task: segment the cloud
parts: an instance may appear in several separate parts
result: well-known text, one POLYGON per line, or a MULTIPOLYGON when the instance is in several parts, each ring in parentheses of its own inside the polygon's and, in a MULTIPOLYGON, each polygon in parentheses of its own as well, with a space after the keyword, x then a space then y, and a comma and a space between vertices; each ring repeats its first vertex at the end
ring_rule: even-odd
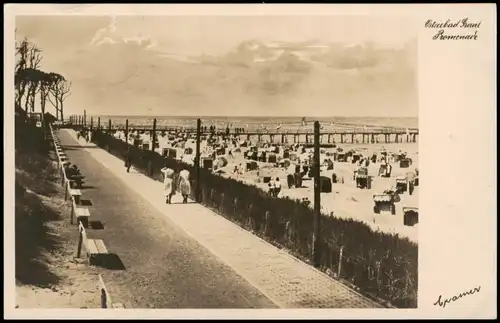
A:
MULTIPOLYGON (((331 107, 336 109, 325 113, 344 115, 380 112, 387 115, 399 113, 412 114, 416 106, 416 87, 413 70, 401 59, 407 55, 404 50, 389 51, 376 49, 366 50, 361 47, 343 49, 335 46, 315 57, 314 62, 304 61, 295 52, 301 49, 297 44, 292 50, 273 49, 281 55, 255 64, 254 57, 260 57, 263 53, 254 46, 235 46, 241 48, 224 55, 209 57, 215 64, 195 64, 187 63, 175 53, 159 53, 147 50, 148 37, 122 37, 120 42, 103 44, 104 47, 96 46, 79 58, 73 75, 78 78, 82 88, 87 94, 85 101, 92 97, 97 99, 85 105, 114 113, 129 113, 146 104, 152 113, 163 114, 179 113, 184 114, 218 114, 236 108, 232 113, 264 115, 269 114, 304 114, 304 107, 331 107), (355 58, 346 61, 351 56, 355 58)), ((210 59, 206 57, 196 57, 202 61, 210 59)), ((266 47, 262 45, 261 50, 267 52, 266 47)))
MULTIPOLYGON (((157 47, 158 41, 150 37, 141 35, 140 33, 136 33, 128 34, 126 30, 125 31, 118 27, 118 24, 116 16, 112 16, 110 19, 109 24, 103 28, 99 29, 92 38, 89 43, 90 46, 98 46, 106 44, 121 45, 125 45, 136 46, 145 49, 152 49, 157 47)), ((125 22, 122 21, 122 27, 125 22)))
POLYGON ((92 38, 92 39, 89 44, 93 45, 101 43, 104 39, 112 39, 117 30, 117 27, 116 16, 111 16, 110 19, 109 25, 103 28, 98 30, 92 38))
POLYGON ((44 68, 62 73, 73 81, 73 94, 68 101, 70 109, 87 109, 87 113, 133 113, 146 107, 156 114, 232 114, 283 115, 304 114, 305 109, 324 111, 328 114, 366 114, 367 109, 386 114, 416 114, 416 88, 414 77, 414 63, 406 63, 407 54, 416 52, 415 46, 401 49, 383 49, 357 45, 348 47, 341 43, 314 41, 301 42, 295 41, 251 40, 210 55, 201 55, 208 43, 214 43, 213 47, 224 47, 218 38, 202 37, 207 26, 194 28, 197 23, 182 25, 182 37, 172 32, 180 28, 168 28, 169 19, 159 18, 154 24, 135 18, 106 16, 88 18, 29 18, 20 26, 38 41, 44 52, 44 68), (191 38, 184 29, 189 27, 193 28, 191 38))

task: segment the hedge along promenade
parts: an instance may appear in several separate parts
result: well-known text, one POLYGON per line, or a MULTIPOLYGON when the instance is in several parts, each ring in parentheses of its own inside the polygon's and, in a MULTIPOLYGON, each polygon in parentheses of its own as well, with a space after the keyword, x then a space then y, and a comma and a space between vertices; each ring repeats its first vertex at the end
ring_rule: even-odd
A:
MULTIPOLYGON (((318 268, 329 275, 346 283, 368 296, 383 301, 388 305, 403 308, 417 308, 418 272, 418 245, 405 238, 373 231, 364 223, 348 219, 341 219, 325 215, 321 218, 319 244, 320 264, 318 268)), ((222 177, 200 168, 199 184, 193 178, 190 183, 200 191, 200 203, 278 247, 288 249, 291 254, 309 264, 311 255, 314 211, 300 201, 283 198, 273 198, 257 187, 247 185, 236 180, 222 177)), ((163 181, 160 170, 166 164, 177 171, 184 167, 193 175, 196 171, 194 167, 173 159, 168 159, 153 151, 140 149, 112 136, 101 128, 93 128, 91 140, 99 146, 124 161, 128 148, 132 150, 133 157, 132 164, 136 169, 154 180, 163 181)), ((196 200, 194 195, 197 190, 193 188, 191 198, 196 200)))

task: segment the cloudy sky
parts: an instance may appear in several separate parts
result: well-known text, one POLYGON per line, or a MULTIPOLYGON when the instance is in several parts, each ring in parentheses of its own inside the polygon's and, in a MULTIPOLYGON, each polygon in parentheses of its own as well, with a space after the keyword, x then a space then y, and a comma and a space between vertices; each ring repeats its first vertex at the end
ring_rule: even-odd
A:
MULTIPOLYGON (((55 71, 67 76, 73 83, 73 94, 67 101, 67 113, 85 108, 92 113, 112 114, 124 113, 142 114, 141 110, 133 109, 120 99, 120 95, 113 94, 95 90, 90 85, 101 86, 107 77, 99 67, 99 58, 110 60, 106 65, 116 64, 116 60, 127 61, 129 66, 143 62, 146 56, 137 53, 137 48, 178 55, 197 55, 204 54, 223 55, 243 41, 253 39, 264 41, 289 41, 298 42, 312 40, 328 43, 332 42, 353 45, 368 42, 393 46, 399 46, 417 37, 414 23, 404 18, 356 16, 186 16, 151 16, 147 17, 129 16, 20 16, 16 18, 17 39, 26 37, 44 50, 43 70, 55 71), (114 45, 119 40, 120 51, 110 59, 108 46, 97 55, 96 48, 101 45, 114 45), (123 43, 131 45, 123 48, 123 43)), ((163 114, 201 114, 193 100, 191 108, 186 100, 180 101, 172 96, 171 106, 179 104, 184 108, 165 112, 153 98, 144 99, 152 108, 144 112, 163 114)), ((416 107, 412 106, 401 110, 394 108, 368 113, 372 115, 416 115, 416 107)), ((288 103, 273 110, 273 115, 286 115, 293 112, 287 110, 288 103)), ((210 114, 215 115, 227 114, 227 106, 217 110, 215 103, 210 109, 210 114)), ((249 104, 236 114, 251 115, 254 110, 249 104)), ((354 110, 348 107, 337 111, 338 115, 348 115, 354 110)), ((356 111, 355 115, 363 114, 363 111, 356 111)), ((381 100, 390 101, 390 96, 381 100)), ((127 88, 128 93, 134 89, 127 88)), ((391 102, 384 105, 390 106, 391 102)))

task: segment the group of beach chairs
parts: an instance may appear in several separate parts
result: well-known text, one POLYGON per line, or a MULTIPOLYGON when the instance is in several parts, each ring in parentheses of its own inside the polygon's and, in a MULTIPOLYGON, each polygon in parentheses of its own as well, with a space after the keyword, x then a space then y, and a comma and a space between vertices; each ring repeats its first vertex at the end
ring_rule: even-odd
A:
MULTIPOLYGON (((418 186, 418 178, 419 172, 416 168, 414 172, 407 172, 404 176, 396 177, 396 184, 394 188, 385 191, 381 194, 377 194, 373 195, 374 204, 374 213, 379 214, 389 213, 393 215, 396 215, 395 203, 400 201, 399 195, 406 192, 410 195, 412 195, 415 186, 418 186)), ((413 226, 418 224, 418 207, 406 205, 402 208, 403 214, 403 224, 406 226, 413 226)))

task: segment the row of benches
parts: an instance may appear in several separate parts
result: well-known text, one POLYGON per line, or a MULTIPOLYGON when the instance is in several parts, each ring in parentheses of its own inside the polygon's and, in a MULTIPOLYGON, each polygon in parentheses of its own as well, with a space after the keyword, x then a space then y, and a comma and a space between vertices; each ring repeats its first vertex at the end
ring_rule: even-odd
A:
MULTIPOLYGON (((101 255, 101 260, 104 260, 103 256, 110 254, 102 239, 90 239, 87 234, 86 230, 89 226, 90 212, 88 208, 82 206, 82 193, 80 189, 74 188, 74 180, 68 178, 66 172, 66 167, 70 162, 61 145, 58 138, 54 134, 52 127, 50 127, 58 162, 58 166, 60 170, 63 185, 65 189, 65 200, 71 199, 70 223, 73 224, 73 220, 76 216, 76 222, 78 226, 79 236, 77 254, 77 258, 81 257, 82 247, 85 247, 85 252, 89 265, 93 265, 95 258, 101 255)), ((101 275, 99 275, 99 285, 101 293, 101 308, 124 308, 123 304, 119 303, 112 303, 111 298, 103 280, 101 275)))

